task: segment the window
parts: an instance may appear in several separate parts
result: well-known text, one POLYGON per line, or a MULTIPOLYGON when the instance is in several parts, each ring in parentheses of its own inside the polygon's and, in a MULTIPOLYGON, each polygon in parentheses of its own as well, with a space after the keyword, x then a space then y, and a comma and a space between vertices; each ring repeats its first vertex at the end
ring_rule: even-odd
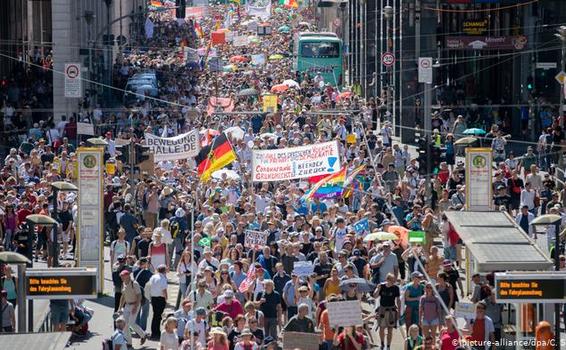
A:
POLYGON ((301 45, 301 49, 300 54, 302 57, 319 58, 335 58, 339 57, 340 51, 340 46, 338 42, 303 42, 301 45))

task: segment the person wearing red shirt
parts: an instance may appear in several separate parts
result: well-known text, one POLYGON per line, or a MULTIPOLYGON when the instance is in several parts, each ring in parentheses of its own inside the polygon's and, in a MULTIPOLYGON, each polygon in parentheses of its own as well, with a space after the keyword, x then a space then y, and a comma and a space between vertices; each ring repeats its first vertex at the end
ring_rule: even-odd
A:
POLYGON ((440 350, 456 350, 459 343, 459 335, 458 331, 455 326, 455 322, 452 316, 446 316, 445 321, 445 327, 441 330, 440 335, 440 350))
POLYGON ((224 302, 218 305, 215 310, 229 315, 233 320, 236 316, 245 314, 243 308, 241 304, 238 300, 234 298, 234 291, 227 289, 229 290, 224 291, 224 302))
POLYGON ((32 214, 32 212, 30 209, 30 204, 26 202, 24 202, 21 208, 21 209, 18 210, 16 214, 17 218, 17 223, 18 227, 21 223, 24 223, 27 216, 32 214))
POLYGON ((345 327, 343 331, 336 335, 335 336, 333 344, 341 350, 359 350, 365 348, 365 339, 362 333, 355 330, 354 327, 345 327))

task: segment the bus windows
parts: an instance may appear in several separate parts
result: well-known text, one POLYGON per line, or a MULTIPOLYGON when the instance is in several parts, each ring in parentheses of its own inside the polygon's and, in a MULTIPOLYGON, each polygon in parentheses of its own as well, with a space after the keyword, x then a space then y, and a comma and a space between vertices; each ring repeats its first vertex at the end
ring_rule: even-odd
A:
POLYGON ((301 47, 300 56, 304 57, 317 58, 334 58, 339 57, 340 53, 339 50, 340 46, 338 42, 302 42, 301 47))

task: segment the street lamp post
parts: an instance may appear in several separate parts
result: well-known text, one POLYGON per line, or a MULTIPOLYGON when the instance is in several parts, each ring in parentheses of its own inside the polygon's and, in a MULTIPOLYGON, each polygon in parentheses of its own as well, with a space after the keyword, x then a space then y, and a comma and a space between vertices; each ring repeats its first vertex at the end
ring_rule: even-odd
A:
MULTIPOLYGON (((554 225, 555 231, 555 237, 554 252, 553 256, 555 265, 555 270, 558 271, 560 270, 560 251, 559 247, 560 239, 560 227, 562 220, 561 216, 554 214, 547 214, 536 217, 531 223, 531 225, 540 226, 545 226, 554 225)), ((555 306, 555 347, 557 350, 560 349, 560 308, 561 304, 556 303, 555 306)))
MULTIPOLYGON (((87 35, 88 57, 88 77, 90 81, 92 81, 93 77, 92 72, 92 48, 93 44, 91 42, 91 33, 92 23, 95 18, 94 12, 89 10, 85 10, 83 16, 88 27, 87 35)), ((92 88, 92 83, 93 82, 89 82, 87 91, 89 91, 89 96, 92 88)))
MULTIPOLYGON (((385 47, 387 52, 391 52, 391 48, 390 44, 391 38, 391 32, 390 27, 393 14, 393 8, 389 4, 389 0, 388 3, 383 9, 383 15, 385 19, 386 23, 385 31, 386 33, 386 43, 385 47)), ((391 67, 387 67, 386 70, 387 79, 386 90, 386 111, 391 112, 391 80, 392 82, 391 75, 391 67)))
MULTIPOLYGON (((561 48, 561 58, 560 71, 566 71, 566 26, 561 26, 556 30, 559 32, 555 34, 562 42, 561 48)), ((559 110, 560 124, 563 128, 565 123, 564 120, 564 106, 565 108, 564 102, 566 98, 566 92, 564 86, 561 86, 560 91, 560 101, 559 105, 560 111, 559 110)), ((566 80, 565 82, 562 84, 566 84, 566 80)))

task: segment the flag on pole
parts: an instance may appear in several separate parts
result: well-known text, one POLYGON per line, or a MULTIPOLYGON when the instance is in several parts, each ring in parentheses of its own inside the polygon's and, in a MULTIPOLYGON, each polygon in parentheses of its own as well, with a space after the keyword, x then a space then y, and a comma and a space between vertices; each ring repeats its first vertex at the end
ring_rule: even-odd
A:
POLYGON ((338 172, 327 176, 314 185, 309 192, 305 193, 302 199, 306 202, 312 201, 312 198, 329 198, 341 194, 346 176, 347 167, 344 167, 338 172))
POLYGON ((224 133, 222 133, 213 140, 211 145, 203 148, 201 150, 195 159, 197 166, 197 172, 202 181, 208 181, 214 171, 221 169, 232 162, 237 159, 236 154, 234 151, 230 142, 224 133))
POLYGON ((249 286, 253 283, 255 275, 255 264, 251 263, 246 276, 246 277, 241 283, 239 287, 239 289, 240 293, 244 293, 248 291, 249 286))

